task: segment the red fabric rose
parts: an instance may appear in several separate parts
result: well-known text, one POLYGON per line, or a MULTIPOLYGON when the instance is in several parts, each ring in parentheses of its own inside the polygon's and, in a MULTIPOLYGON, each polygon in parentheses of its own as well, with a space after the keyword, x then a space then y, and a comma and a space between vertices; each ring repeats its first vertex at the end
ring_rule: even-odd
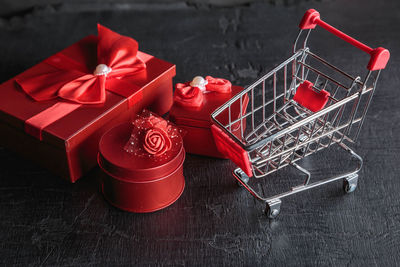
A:
POLYGON ((172 143, 170 138, 167 132, 164 130, 160 128, 152 128, 147 131, 145 136, 144 141, 143 147, 149 154, 157 156, 162 154, 171 149, 172 143))

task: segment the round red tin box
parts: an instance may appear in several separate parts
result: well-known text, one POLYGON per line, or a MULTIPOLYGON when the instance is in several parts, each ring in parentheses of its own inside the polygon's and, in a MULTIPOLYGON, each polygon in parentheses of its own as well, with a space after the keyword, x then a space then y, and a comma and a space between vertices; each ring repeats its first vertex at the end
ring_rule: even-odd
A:
POLYGON ((146 156, 126 152, 124 148, 129 139, 134 126, 130 123, 124 123, 111 129, 102 136, 99 145, 98 163, 102 171, 101 184, 102 191, 106 199, 113 205, 123 210, 140 213, 157 211, 170 205, 178 199, 184 190, 183 164, 185 157, 182 139, 179 135, 173 140, 172 144, 173 148, 161 155, 156 157, 150 154, 146 156))

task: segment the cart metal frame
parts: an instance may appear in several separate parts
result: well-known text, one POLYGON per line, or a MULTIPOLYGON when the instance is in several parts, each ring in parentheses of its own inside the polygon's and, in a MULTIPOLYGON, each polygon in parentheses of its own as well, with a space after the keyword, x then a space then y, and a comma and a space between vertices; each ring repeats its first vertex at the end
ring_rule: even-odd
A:
MULTIPOLYGON (((375 91, 380 72, 385 66, 389 58, 382 65, 382 58, 378 58, 379 66, 369 64, 367 73, 364 78, 352 76, 311 51, 307 44, 313 26, 319 25, 343 39, 369 53, 373 61, 373 51, 377 51, 348 36, 329 25, 319 19, 319 13, 314 10, 308 10, 305 15, 300 25, 300 29, 293 46, 293 55, 262 77, 250 85, 212 113, 212 123, 222 130, 222 138, 229 138, 239 146, 248 156, 243 164, 235 162, 240 166, 232 172, 239 184, 249 191, 256 199, 266 204, 266 213, 269 218, 275 218, 280 212, 281 200, 285 197, 339 180, 343 180, 345 193, 351 193, 356 189, 358 181, 358 172, 362 169, 363 159, 345 143, 352 144, 357 140, 372 98, 375 91), (330 147, 334 143, 347 152, 351 158, 357 162, 355 170, 311 183, 311 173, 296 162, 316 152, 330 147), (262 178, 288 165, 293 166, 306 176, 303 183, 292 188, 288 191, 272 196, 262 196, 248 183, 251 178, 262 178), (313 82, 313 91, 318 92, 325 90, 330 93, 328 102, 323 109, 313 112, 293 100, 298 86, 306 80, 313 82), (249 103, 245 111, 236 119, 231 119, 231 106, 237 102, 242 109, 245 94, 250 98, 249 103), (241 124, 241 136, 232 132, 233 125, 241 124), (227 124, 223 124, 218 117, 228 113, 229 119, 227 124), (243 170, 242 166, 251 168, 251 174, 243 170), (302 47, 297 47, 302 41, 302 47)), ((219 144, 216 140, 217 146, 227 144, 219 144)))

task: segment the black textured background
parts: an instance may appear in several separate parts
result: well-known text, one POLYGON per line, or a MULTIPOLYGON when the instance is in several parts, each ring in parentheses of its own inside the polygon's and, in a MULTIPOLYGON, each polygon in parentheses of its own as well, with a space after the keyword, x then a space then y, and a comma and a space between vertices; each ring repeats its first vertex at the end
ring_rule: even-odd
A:
MULTIPOLYGON (((96 33, 96 22, 101 23, 120 33, 132 36, 140 42, 140 50, 177 64, 176 82, 186 81, 199 74, 230 78, 235 84, 246 85, 288 57, 300 19, 307 8, 316 8, 325 20, 373 47, 381 46, 390 49, 392 56, 388 66, 383 72, 359 140, 354 148, 364 159, 365 164, 360 174, 359 186, 354 194, 344 195, 339 182, 284 199, 281 214, 276 221, 269 221, 263 214, 264 207, 243 190, 237 187, 230 173, 234 166, 228 161, 189 155, 185 163, 186 188, 181 198, 173 205, 164 210, 149 214, 133 214, 120 211, 107 204, 98 191, 97 168, 75 184, 70 184, 12 153, 0 147, 0 265, 58 265, 69 266, 92 265, 126 265, 199 266, 222 265, 257 266, 277 265, 392 266, 400 265, 399 152, 400 146, 399 129, 400 115, 399 100, 400 2, 396 0, 386 1, 339 0, 325 1, 268 1, 251 3, 247 1, 191 1, 187 2, 173 1, 156 2, 68 1, 16 1, 6 0, 3 5, 0 21, 0 80, 4 81, 87 35, 96 33)), ((365 74, 368 57, 345 43, 320 30, 311 35, 310 48, 353 74, 365 74)), ((347 167, 347 158, 335 149, 330 149, 304 161, 301 165, 311 170, 317 179, 347 167)), ((288 168, 266 179, 264 186, 272 192, 282 190, 301 182, 302 176, 288 168)))

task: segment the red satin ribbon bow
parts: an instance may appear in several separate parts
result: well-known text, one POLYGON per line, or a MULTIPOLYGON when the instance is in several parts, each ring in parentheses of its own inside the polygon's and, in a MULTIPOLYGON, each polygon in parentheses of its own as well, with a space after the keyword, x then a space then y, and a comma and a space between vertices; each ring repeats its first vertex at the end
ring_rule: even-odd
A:
MULTIPOLYGON (((117 93, 132 87, 132 83, 124 82, 121 78, 137 75, 145 70, 146 66, 144 62, 137 57, 138 47, 138 43, 134 39, 120 35, 99 24, 98 25, 97 64, 96 70, 92 73, 93 70, 89 70, 84 62, 78 62, 61 53, 57 54, 43 61, 55 68, 53 72, 48 72, 33 76, 15 80, 29 96, 30 95, 35 101, 41 101, 53 99, 59 97, 80 104, 97 104, 104 103, 106 99, 106 89, 117 93)), ((124 92, 120 94, 126 96, 124 92)))
POLYGON ((174 103, 184 107, 199 107, 202 105, 204 96, 202 95, 207 92, 224 93, 230 93, 232 86, 231 82, 225 79, 219 78, 214 78, 210 76, 206 76, 205 81, 206 81, 205 88, 203 91, 198 87, 192 86, 191 85, 192 82, 181 83, 177 83, 175 87, 174 98, 174 103))

